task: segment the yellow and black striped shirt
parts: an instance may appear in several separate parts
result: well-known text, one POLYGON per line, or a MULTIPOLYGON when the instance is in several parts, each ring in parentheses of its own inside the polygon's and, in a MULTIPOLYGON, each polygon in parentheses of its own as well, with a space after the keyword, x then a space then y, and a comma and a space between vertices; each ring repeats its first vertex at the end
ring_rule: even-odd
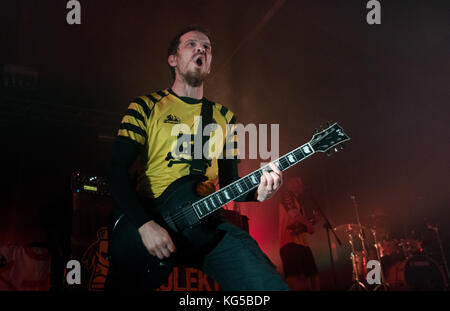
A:
MULTIPOLYGON (((198 128, 198 121, 196 117, 200 116, 202 103, 208 100, 204 98, 193 103, 183 98, 178 97, 171 89, 167 89, 136 98, 129 105, 126 113, 122 120, 118 133, 118 139, 129 141, 139 146, 141 153, 141 170, 138 180, 138 190, 141 195, 150 198, 155 198, 161 195, 166 188, 175 180, 191 173, 191 163, 195 149, 193 140, 198 128)), ((237 158, 238 153, 237 144, 237 135, 235 129, 236 120, 232 112, 220 104, 213 103, 213 123, 217 124, 216 128, 211 133, 209 143, 209 154, 211 158, 205 174, 211 180, 218 178, 218 161, 219 157, 232 158, 237 158)))

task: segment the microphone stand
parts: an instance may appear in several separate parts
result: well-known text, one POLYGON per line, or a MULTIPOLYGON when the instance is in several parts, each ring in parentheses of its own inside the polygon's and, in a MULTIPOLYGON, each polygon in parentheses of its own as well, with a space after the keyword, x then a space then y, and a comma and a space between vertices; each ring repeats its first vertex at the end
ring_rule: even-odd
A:
POLYGON ((446 258, 442 243, 440 238, 439 229, 438 225, 433 226, 428 223, 427 224, 427 228, 435 232, 440 249, 441 255, 441 259, 443 263, 446 274, 446 277, 447 281, 445 285, 446 285, 446 289, 447 291, 449 290, 450 274, 447 262, 447 258, 446 258))
POLYGON ((337 288, 337 284, 336 273, 334 264, 334 260, 332 251, 330 235, 330 231, 332 232, 335 238, 339 245, 343 245, 342 244, 336 233, 333 229, 334 228, 331 224, 323 211, 313 196, 311 196, 311 198, 314 204, 321 215, 325 221, 324 225, 323 226, 326 230, 327 234, 328 246, 329 246, 330 258, 331 266, 332 270, 333 280, 335 288, 337 288))

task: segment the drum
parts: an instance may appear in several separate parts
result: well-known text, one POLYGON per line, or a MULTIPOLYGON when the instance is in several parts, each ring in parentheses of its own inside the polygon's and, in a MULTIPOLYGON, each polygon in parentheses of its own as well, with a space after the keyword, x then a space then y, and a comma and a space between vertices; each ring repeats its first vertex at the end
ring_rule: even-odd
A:
POLYGON ((446 280, 443 272, 437 263, 430 258, 425 256, 415 256, 398 262, 394 264, 385 271, 385 280, 389 285, 391 290, 408 291, 429 291, 444 290, 446 287, 446 280))
POLYGON ((423 252, 422 246, 422 242, 411 238, 408 238, 404 239, 400 239, 399 246, 399 247, 402 251, 405 258, 409 258, 415 255, 421 255, 419 254, 423 252))

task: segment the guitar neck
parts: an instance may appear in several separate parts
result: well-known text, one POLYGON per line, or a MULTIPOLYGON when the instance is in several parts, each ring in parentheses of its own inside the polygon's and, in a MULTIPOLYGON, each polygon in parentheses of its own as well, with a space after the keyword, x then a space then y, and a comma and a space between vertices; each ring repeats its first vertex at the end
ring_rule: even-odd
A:
MULTIPOLYGON (((241 196, 246 194, 259 186, 261 176, 263 175, 263 171, 271 169, 268 164, 242 178, 224 187, 212 194, 206 197, 201 199, 192 205, 199 219, 206 217, 218 210, 223 206, 241 196)), ((314 149, 311 147, 310 143, 306 143, 274 161, 274 164, 282 171, 286 170, 315 153, 314 149)))

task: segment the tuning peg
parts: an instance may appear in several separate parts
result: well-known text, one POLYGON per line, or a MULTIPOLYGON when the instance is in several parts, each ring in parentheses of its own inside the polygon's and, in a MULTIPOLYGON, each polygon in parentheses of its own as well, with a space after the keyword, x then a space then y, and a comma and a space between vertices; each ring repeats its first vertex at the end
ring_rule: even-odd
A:
POLYGON ((327 156, 331 156, 333 153, 333 152, 331 149, 326 152, 327 156))
POLYGON ((334 149, 334 152, 338 152, 339 150, 336 146, 334 149))
POLYGON ((330 128, 330 124, 331 125, 329 121, 326 122, 328 128, 329 126, 330 128))
POLYGON ((341 145, 340 143, 340 150, 343 150, 345 146, 344 146, 343 142, 341 145))
POLYGON ((319 131, 317 128, 315 128, 314 132, 316 135, 319 131))

